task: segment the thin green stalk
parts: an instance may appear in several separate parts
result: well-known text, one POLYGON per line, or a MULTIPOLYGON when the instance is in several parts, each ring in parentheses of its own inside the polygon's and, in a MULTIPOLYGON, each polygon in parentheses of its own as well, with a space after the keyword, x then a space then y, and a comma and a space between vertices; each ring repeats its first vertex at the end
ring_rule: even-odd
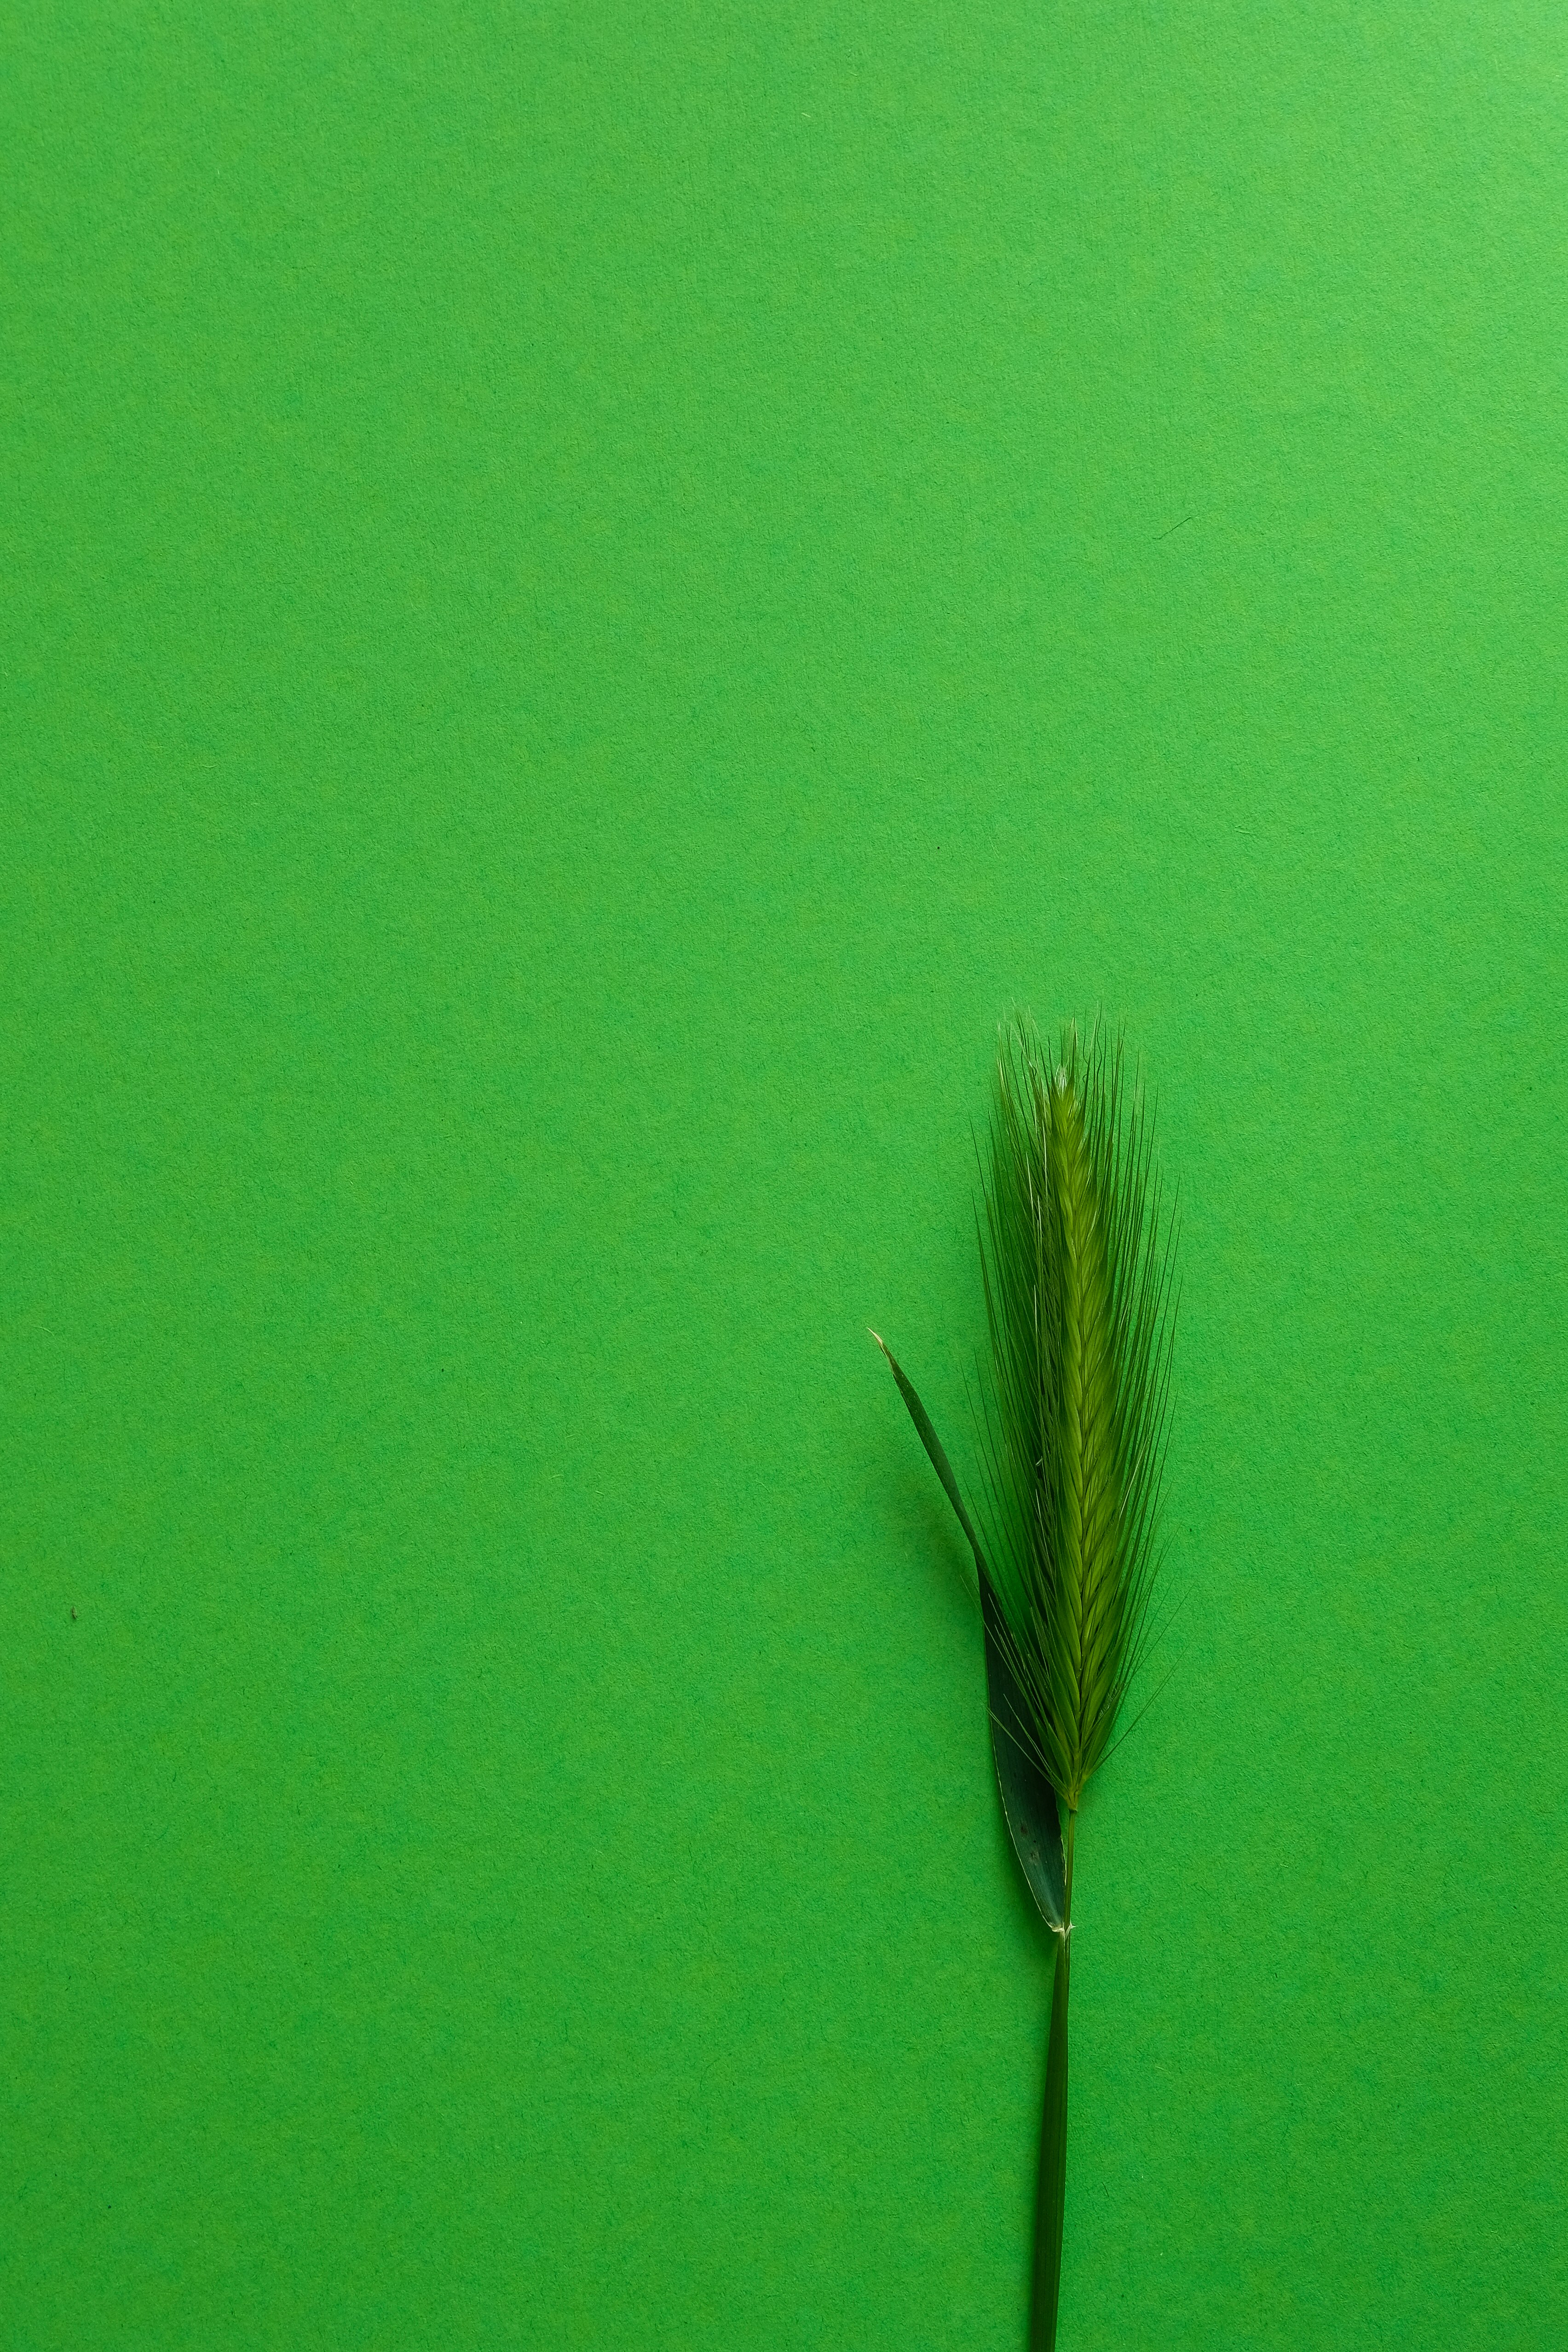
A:
POLYGON ((1076 1814, 1068 1811, 1064 1842, 1067 1929, 1058 1935, 1041 2134, 1029 2352, 1055 2352, 1064 2231, 1068 2103, 1071 1896, 1076 1814))

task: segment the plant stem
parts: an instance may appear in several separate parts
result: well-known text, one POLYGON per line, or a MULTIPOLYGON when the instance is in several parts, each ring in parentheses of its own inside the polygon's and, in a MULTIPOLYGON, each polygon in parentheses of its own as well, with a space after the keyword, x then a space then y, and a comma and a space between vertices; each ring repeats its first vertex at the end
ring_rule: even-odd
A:
MULTIPOLYGON (((1070 1969, 1070 1933, 1058 1937, 1041 2136, 1034 2276, 1029 2341, 1030 2352, 1055 2352, 1064 2223, 1068 2104, 1068 2028, 1070 1969)), ((1067 1811, 1065 1840, 1065 1918, 1070 1930, 1076 1811, 1067 1811)))

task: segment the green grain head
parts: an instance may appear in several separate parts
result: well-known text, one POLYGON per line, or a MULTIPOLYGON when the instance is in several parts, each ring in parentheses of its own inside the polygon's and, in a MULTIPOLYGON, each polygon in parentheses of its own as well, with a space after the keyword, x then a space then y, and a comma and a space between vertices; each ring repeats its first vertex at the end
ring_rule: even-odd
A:
POLYGON ((1023 1694, 1037 1761, 1071 1811, 1110 1742, 1121 1706, 1143 1650, 1157 1549, 1157 1517, 1169 1381, 1173 1231, 1151 1171, 1149 1123, 1138 1087, 1125 1084, 1121 1046, 1096 1029, 1086 1045, 1070 1026, 1050 1057, 1029 1024, 1018 1021, 1003 1033, 985 1166, 982 1244, 991 1345, 984 1430, 989 1549, 1006 1617, 1009 1659, 1023 1694))

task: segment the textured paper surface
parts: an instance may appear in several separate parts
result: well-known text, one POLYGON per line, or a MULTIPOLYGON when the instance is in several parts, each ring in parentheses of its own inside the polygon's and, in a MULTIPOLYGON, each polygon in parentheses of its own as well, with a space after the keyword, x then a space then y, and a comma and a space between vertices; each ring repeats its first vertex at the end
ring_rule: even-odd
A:
POLYGON ((666 2352, 857 2346, 1009 2352, 1021 2342, 1049 1960, 999 1821, 958 1538, 866 1326, 885 1330, 961 1456, 975 1281, 970 1134, 1000 1013, 1124 1014, 1154 1070, 1187 1232, 1172 1504, 1170 1684, 1093 1790, 1080 1836, 1064 2347, 1464 2347, 1568 2341, 1564 1344, 1568 799, 1563 773, 1568 21, 1547 5, 1148 9, 395 7, 13 9, 5 79, 3 1271, 0 1359, 0 2336, 16 2351, 471 2346, 666 2352))

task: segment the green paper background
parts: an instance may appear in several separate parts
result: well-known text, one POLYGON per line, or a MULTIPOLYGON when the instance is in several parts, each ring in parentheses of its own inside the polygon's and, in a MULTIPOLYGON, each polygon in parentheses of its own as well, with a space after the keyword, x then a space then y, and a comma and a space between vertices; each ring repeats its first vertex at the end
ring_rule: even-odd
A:
POLYGON ((1108 1011, 1143 1053, 1186 1223, 1163 1686, 1091 1794, 1079 1842, 1064 2347, 1543 2347, 1568 2340, 1568 1706, 1563 1005, 1568 981, 1568 16, 1545 3, 972 9, 952 1, 249 9, 121 4, 5 9, 0 1127, 0 2338, 9 2352, 520 2346, 654 2352, 1021 2346, 1050 1961, 999 1825, 962 1551, 866 1324, 886 1330, 959 1454, 980 1319, 970 1146, 999 1014, 1108 1011))

